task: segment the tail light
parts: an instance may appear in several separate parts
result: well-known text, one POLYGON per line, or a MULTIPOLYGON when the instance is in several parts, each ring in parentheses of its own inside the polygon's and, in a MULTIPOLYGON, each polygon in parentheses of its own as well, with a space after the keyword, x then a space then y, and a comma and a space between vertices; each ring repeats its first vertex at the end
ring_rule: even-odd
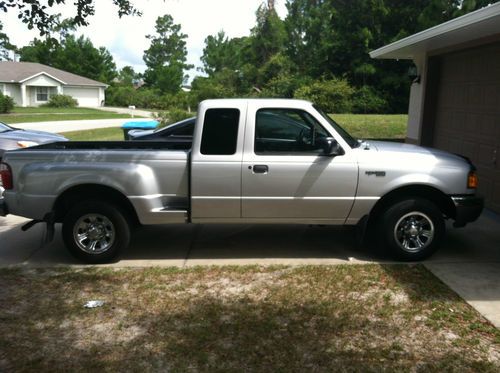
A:
POLYGON ((13 181, 11 169, 9 165, 5 163, 0 163, 0 178, 4 189, 8 190, 13 188, 13 181))
POLYGON ((478 185, 478 179, 477 175, 475 171, 470 171, 468 175, 467 182, 467 188, 470 189, 476 189, 478 185))

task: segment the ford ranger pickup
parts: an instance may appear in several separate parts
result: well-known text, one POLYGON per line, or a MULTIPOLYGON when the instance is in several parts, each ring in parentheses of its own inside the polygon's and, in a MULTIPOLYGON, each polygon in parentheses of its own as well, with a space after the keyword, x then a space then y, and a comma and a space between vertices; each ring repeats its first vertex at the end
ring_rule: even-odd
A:
POLYGON ((401 260, 421 260, 432 254, 439 246, 445 235, 445 219, 452 219, 457 228, 477 219, 483 209, 483 200, 476 196, 477 178, 474 166, 464 157, 438 150, 397 142, 365 141, 356 139, 310 102, 284 99, 222 99, 205 101, 199 104, 193 136, 180 139, 173 137, 166 141, 90 142, 58 142, 5 153, 0 166, 4 195, 0 202, 0 215, 13 214, 33 219, 25 228, 44 221, 51 233, 55 223, 61 223, 64 242, 71 253, 85 262, 96 263, 110 261, 128 246, 133 225, 138 224, 210 223, 359 225, 362 232, 376 236, 379 242, 401 260))

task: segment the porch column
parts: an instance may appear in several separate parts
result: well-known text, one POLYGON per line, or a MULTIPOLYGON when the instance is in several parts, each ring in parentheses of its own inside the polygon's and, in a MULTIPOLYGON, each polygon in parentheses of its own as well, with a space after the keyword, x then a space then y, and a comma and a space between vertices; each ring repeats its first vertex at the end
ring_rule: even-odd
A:
POLYGON ((58 85, 57 88, 57 93, 58 95, 62 95, 63 93, 62 85, 58 85))
POLYGON ((25 84, 21 84, 21 106, 24 107, 28 106, 27 97, 26 86, 25 84))

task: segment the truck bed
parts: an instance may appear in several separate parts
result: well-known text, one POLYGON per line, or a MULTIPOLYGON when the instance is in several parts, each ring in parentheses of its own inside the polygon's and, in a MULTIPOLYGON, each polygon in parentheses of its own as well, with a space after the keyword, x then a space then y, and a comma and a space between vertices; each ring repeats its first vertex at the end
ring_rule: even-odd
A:
POLYGON ((142 224, 163 224, 173 222, 184 222, 187 218, 187 212, 189 205, 189 163, 191 144, 186 142, 116 141, 86 142, 68 142, 53 143, 7 152, 6 156, 13 173, 19 181, 15 189, 5 192, 23 197, 23 203, 18 203, 14 198, 9 206, 9 210, 15 214, 41 220, 46 212, 51 210, 58 196, 75 187, 83 185, 100 185, 114 190, 127 197, 134 207, 142 224))

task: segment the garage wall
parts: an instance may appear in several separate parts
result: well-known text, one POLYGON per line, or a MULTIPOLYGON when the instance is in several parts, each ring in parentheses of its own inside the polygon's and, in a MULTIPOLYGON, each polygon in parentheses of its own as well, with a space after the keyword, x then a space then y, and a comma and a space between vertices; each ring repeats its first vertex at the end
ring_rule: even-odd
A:
POLYGON ((468 156, 478 168, 479 180, 479 192, 486 197, 486 203, 488 207, 500 213, 500 42, 472 49, 465 50, 441 56, 440 61, 440 75, 437 94, 437 102, 435 110, 432 143, 434 147, 468 156))
POLYGON ((96 107, 100 106, 100 89, 102 88, 96 87, 71 87, 63 86, 63 94, 72 96, 74 98, 78 101, 78 105, 84 107, 96 107))

